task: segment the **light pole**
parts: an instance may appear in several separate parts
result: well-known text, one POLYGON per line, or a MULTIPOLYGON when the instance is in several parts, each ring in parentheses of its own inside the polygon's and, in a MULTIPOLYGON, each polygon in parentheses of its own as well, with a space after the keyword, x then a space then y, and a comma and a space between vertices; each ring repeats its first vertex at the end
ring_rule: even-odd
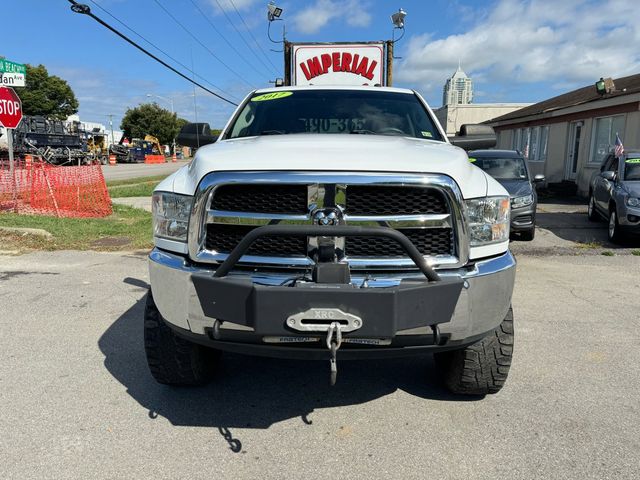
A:
MULTIPOLYGON (((155 97, 163 100, 170 103, 172 116, 176 115, 175 114, 174 103, 173 98, 169 98, 154 94, 147 93, 146 95, 148 98, 155 97)), ((172 152, 174 156, 176 153, 176 146, 175 135, 173 138, 172 152)))

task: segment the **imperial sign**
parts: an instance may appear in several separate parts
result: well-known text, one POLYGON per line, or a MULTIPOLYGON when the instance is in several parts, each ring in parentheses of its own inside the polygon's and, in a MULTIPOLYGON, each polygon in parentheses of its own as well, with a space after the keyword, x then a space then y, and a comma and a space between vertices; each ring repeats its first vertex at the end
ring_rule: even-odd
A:
POLYGON ((384 43, 368 43, 366 44, 303 44, 293 45, 294 85, 373 85, 378 84, 383 85, 384 43))
POLYGON ((12 129, 17 127, 22 118, 22 111, 21 102, 18 96, 12 88, 6 87, 0 87, 0 125, 12 129))

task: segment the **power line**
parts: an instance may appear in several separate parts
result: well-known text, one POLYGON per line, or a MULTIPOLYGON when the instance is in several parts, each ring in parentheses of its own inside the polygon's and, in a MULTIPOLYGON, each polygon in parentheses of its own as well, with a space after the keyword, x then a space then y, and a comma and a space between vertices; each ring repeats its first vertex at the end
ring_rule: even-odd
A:
POLYGON ((224 15, 227 20, 238 34, 247 47, 260 62, 268 69, 269 68, 259 55, 258 56, 254 48, 250 46, 244 36, 236 26, 232 19, 230 18, 225 10, 220 3, 219 0, 215 0, 218 6, 224 15))
POLYGON ((250 84, 237 72, 228 65, 221 59, 208 47, 188 29, 170 12, 161 4, 159 0, 154 0, 155 3, 178 25, 190 36, 208 52, 214 58, 220 63, 228 70, 240 79, 244 83, 252 88, 256 88, 250 84))
POLYGON ((237 8, 233 0, 229 0, 234 9, 245 27, 247 32, 249 33, 257 47, 258 47, 264 56, 276 71, 278 70, 266 53, 249 28, 243 17, 237 8))
POLYGON ((208 22, 211 27, 226 43, 241 59, 257 73, 262 76, 264 73, 259 71, 253 64, 248 61, 246 57, 241 54, 235 47, 226 37, 223 33, 221 33, 215 25, 210 19, 207 15, 197 4, 195 0, 189 0, 192 4, 198 11, 204 19, 208 22))
POLYGON ((68 0, 72 5, 72 11, 89 16, 133 46, 172 71, 188 81, 193 83, 202 89, 222 100, 235 106, 239 105, 238 104, 213 91, 192 79, 191 79, 183 73, 156 56, 104 21, 92 13, 89 6, 77 3, 75 0, 68 0))
POLYGON ((229 97, 237 100, 239 100, 201 75, 197 73, 183 63, 173 57, 165 51, 143 36, 134 30, 95 1, 94 0, 90 0, 93 4, 132 33, 137 36, 167 57, 200 79, 214 88, 224 93, 229 97))

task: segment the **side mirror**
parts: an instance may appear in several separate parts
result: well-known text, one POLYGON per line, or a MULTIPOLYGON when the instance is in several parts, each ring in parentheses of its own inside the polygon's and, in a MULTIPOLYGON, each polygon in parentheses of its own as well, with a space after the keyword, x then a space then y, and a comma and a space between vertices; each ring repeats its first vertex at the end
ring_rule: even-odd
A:
POLYGON ((533 179, 533 183, 541 183, 545 181, 545 176, 542 174, 536 174, 533 179))
POLYGON ((493 127, 487 125, 477 124, 465 124, 461 126, 459 134, 449 139, 451 143, 465 150, 489 149, 496 146, 497 140, 493 127))
POLYGON ((615 181, 616 177, 616 173, 613 171, 605 171, 601 173, 600 176, 606 180, 611 181, 615 181))
POLYGON ((198 148, 205 145, 213 143, 217 140, 218 136, 211 135, 210 131, 210 127, 208 123, 190 123, 183 126, 176 138, 176 142, 181 145, 193 148, 198 148))

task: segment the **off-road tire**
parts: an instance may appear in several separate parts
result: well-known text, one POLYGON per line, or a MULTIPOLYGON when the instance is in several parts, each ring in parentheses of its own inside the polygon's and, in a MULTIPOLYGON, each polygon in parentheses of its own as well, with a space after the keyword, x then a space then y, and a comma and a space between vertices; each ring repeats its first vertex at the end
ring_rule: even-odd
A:
POLYGON ((151 374, 158 383, 179 386, 192 386, 203 385, 209 382, 212 378, 219 360, 220 352, 194 343, 177 336, 165 322, 157 308, 149 291, 145 307, 144 320, 144 343, 147 361, 151 374))
POLYGON ((504 385, 507 378, 512 359, 514 340, 513 315, 511 306, 506 316, 498 328, 478 342, 463 349, 440 353, 435 355, 436 366, 445 384, 450 391, 455 394, 482 395, 497 393, 504 385))
POLYGON ((534 239, 535 235, 535 227, 534 227, 529 230, 523 231, 520 234, 520 239, 524 241, 531 241, 534 239))
POLYGON ((590 193, 589 198, 588 209, 587 213, 588 219, 589 221, 596 222, 600 220, 600 217, 596 209, 595 202, 595 200, 592 193, 590 193))

